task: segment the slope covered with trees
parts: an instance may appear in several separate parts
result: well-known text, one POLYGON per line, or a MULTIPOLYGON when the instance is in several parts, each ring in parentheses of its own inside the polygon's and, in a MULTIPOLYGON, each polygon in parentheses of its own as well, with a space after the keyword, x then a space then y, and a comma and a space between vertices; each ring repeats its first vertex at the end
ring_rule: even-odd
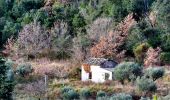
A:
MULTIPOLYGON (((117 65, 125 67, 130 66, 128 62, 133 63, 134 71, 138 70, 134 65, 141 65, 137 67, 143 66, 140 71, 140 75, 138 76, 121 74, 125 72, 133 74, 131 66, 128 70, 123 70, 117 69, 117 80, 126 83, 126 80, 133 80, 133 82, 137 80, 140 90, 149 92, 148 88, 154 88, 154 93, 156 90, 155 81, 145 76, 145 69, 149 67, 160 66, 169 66, 170 62, 170 0, 0 0, 0 55, 8 59, 12 59, 15 63, 13 69, 16 75, 14 75, 18 83, 23 83, 19 81, 29 80, 33 81, 35 79, 40 80, 39 76, 48 75, 52 79, 57 77, 58 79, 63 78, 70 78, 80 79, 80 68, 75 66, 79 66, 83 61, 91 57, 112 59, 119 63, 123 62, 124 65, 117 65), (141 85, 151 83, 154 87, 140 87, 141 85), (141 82, 145 79, 145 83, 141 82), (64 62, 64 65, 59 63, 64 62), (129 79, 135 77, 135 79, 129 79), (124 79, 119 79, 120 77, 124 79)), ((44 81, 33 82, 31 89, 35 87, 41 90, 40 95, 46 94, 45 88, 38 87, 36 84, 42 85, 44 81)), ((78 97, 75 90, 69 88, 69 91, 63 93, 66 97, 66 98, 73 95, 78 97)), ((155 75, 162 73, 160 77, 162 77, 164 73, 162 69, 155 70, 151 70, 155 75)), ((89 90, 85 89, 80 92, 81 96, 85 96, 84 91, 90 96, 89 90)), ((99 91, 98 95, 107 95, 103 91, 99 91)), ((120 95, 127 96, 126 94, 117 94, 112 97, 115 98, 120 95)), ((11 92, 13 87, 11 82, 11 92)), ((4 63, 2 58, 0 62, 4 63)), ((0 99, 2 94, 0 93, 0 99)))

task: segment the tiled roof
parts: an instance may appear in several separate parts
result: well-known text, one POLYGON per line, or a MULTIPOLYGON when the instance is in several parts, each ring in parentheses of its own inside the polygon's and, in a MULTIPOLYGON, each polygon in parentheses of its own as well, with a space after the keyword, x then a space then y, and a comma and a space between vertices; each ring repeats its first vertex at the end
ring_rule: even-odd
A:
POLYGON ((85 59, 84 64, 92 65, 96 65, 101 67, 102 68, 115 68, 118 63, 113 60, 109 60, 104 58, 90 58, 86 60, 85 59))
POLYGON ((85 64, 94 65, 102 65, 100 64, 104 62, 108 60, 104 58, 90 58, 84 61, 85 64))

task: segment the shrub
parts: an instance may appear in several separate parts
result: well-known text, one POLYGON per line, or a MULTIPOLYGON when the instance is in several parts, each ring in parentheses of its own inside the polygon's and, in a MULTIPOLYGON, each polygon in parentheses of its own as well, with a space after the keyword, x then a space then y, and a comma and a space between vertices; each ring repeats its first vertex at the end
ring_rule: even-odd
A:
POLYGON ((151 47, 150 47, 146 53, 146 56, 144 60, 144 65, 147 66, 160 65, 161 64, 160 59, 161 48, 159 47, 158 47, 154 49, 151 47))
POLYGON ((170 33, 169 25, 170 27, 169 18, 170 20, 169 15, 170 5, 170 1, 169 0, 165 0, 161 1, 163 0, 160 0, 156 1, 156 2, 153 6, 155 7, 155 11, 157 11, 157 15, 156 19, 157 17, 157 22, 160 27, 166 31, 169 31, 170 33))
POLYGON ((145 43, 140 44, 133 49, 134 54, 138 62, 142 63, 145 56, 145 52, 147 51, 150 46, 147 42, 145 43))
POLYGON ((5 23, 4 28, 2 31, 2 40, 4 44, 8 39, 9 38, 12 36, 16 36, 19 34, 17 34, 21 27, 19 23, 15 23, 11 21, 6 21, 6 25, 5 23))
POLYGON ((68 92, 63 94, 63 99, 66 100, 72 100, 79 99, 79 94, 74 90, 69 90, 68 92))
POLYGON ((117 94, 113 94, 110 99, 111 100, 133 100, 131 95, 123 93, 119 93, 117 94))
POLYGON ((161 48, 165 51, 169 51, 170 49, 170 34, 168 33, 166 34, 162 34, 161 37, 161 48))
POLYGON ((93 22, 90 26, 89 24, 89 28, 87 29, 87 33, 88 33, 90 38, 96 41, 97 41, 101 38, 99 37, 103 37, 107 36, 108 32, 108 30, 111 26, 112 22, 111 18, 99 18, 94 21, 93 22))
POLYGON ((161 41, 161 37, 160 39, 161 35, 160 37, 161 32, 160 29, 154 28, 149 28, 151 27, 145 29, 144 28, 143 33, 146 37, 149 44, 155 48, 156 47, 159 45, 160 45, 161 41))
POLYGON ((151 79, 144 77, 139 78, 139 76, 136 81, 136 83, 138 90, 144 92, 146 95, 146 93, 151 92, 151 93, 156 91, 157 89, 156 83, 153 83, 155 82, 151 79))
POLYGON ((95 99, 97 100, 112 100, 107 96, 103 97, 99 97, 95 99))
POLYGON ((138 77, 136 76, 140 76, 142 73, 142 68, 143 70, 142 66, 139 65, 139 64, 132 62, 124 62, 122 63, 121 63, 118 65, 117 66, 114 70, 114 75, 116 80, 118 80, 122 83, 124 83, 124 79, 125 81, 126 79, 130 81, 132 81, 138 77))
POLYGON ((79 95, 72 87, 66 86, 67 87, 63 87, 61 90, 62 96, 64 100, 70 100, 79 99, 79 95))
POLYGON ((146 0, 148 1, 140 0, 131 0, 131 4, 129 4, 130 6, 130 11, 131 11, 139 17, 141 17, 147 12, 148 12, 151 6, 154 1, 155 0, 146 0), (147 5, 147 6, 146 7, 146 5, 147 5))
POLYGON ((15 63, 10 59, 8 59, 5 63, 5 65, 12 68, 15 63))
POLYGON ((138 44, 143 42, 144 40, 145 42, 145 37, 144 36, 141 32, 139 28, 132 28, 130 31, 128 36, 127 37, 126 44, 125 42, 126 46, 127 49, 125 49, 133 53, 133 48, 138 44))
POLYGON ((80 97, 83 99, 88 99, 91 95, 90 90, 86 88, 83 88, 80 92, 80 97))
POLYGON ((170 64, 170 52, 162 52, 160 55, 160 59, 163 64, 170 64))
POLYGON ((71 90, 73 90, 73 88, 69 86, 66 86, 61 89, 61 94, 63 94, 71 90))
POLYGON ((86 24, 83 17, 81 16, 79 15, 81 14, 76 14, 73 19, 72 23, 75 29, 76 28, 84 27, 86 24))
POLYGON ((148 97, 141 97, 140 100, 152 100, 148 97))
POLYGON ((107 96, 106 92, 100 90, 100 91, 97 92, 97 98, 106 97, 107 96))
POLYGON ((163 76, 165 72, 164 68, 159 67, 156 67, 152 68, 148 68, 146 71, 146 75, 145 73, 146 77, 152 78, 154 81, 162 77, 163 77, 163 76))
POLYGON ((32 68, 31 64, 27 63, 23 63, 23 64, 18 65, 16 71, 16 72, 19 76, 24 77, 28 75, 33 72, 33 68, 32 68))
POLYGON ((170 100, 170 95, 166 95, 168 96, 163 97, 161 100, 170 100))
POLYGON ((13 72, 11 68, 10 67, 5 65, 5 61, 6 62, 3 58, 0 58, 0 88, 1 86, 0 91, 0 98, 4 100, 12 100, 12 92, 14 88, 14 80, 10 78, 13 72))
POLYGON ((34 22, 29 24, 25 26, 24 26, 23 30, 19 33, 18 39, 19 51, 21 55, 27 55, 25 56, 31 55, 36 56, 37 53, 42 53, 43 50, 46 49, 50 48, 51 42, 50 44, 51 40, 51 37, 48 32, 46 32, 45 28, 40 25, 40 23, 37 23, 35 20, 34 22))
POLYGON ((24 11, 28 11, 32 9, 38 9, 43 6, 44 0, 21 0, 20 2, 20 6, 21 6, 26 10, 24 11))

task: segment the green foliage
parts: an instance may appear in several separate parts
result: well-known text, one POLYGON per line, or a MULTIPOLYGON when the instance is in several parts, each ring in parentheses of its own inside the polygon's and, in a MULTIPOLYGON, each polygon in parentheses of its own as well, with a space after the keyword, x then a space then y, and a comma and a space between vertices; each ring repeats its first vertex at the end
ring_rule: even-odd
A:
POLYGON ((168 33, 164 34, 162 34, 161 37, 161 48, 165 51, 169 51, 170 49, 170 34, 168 33))
POLYGON ((163 64, 170 64, 170 52, 162 52, 160 55, 160 59, 163 64))
POLYGON ((142 68, 143 70, 142 66, 139 65, 139 64, 132 62, 125 62, 121 63, 118 65, 117 66, 114 70, 114 76, 116 80, 119 80, 123 85, 124 81, 125 80, 133 81, 138 77, 136 76, 141 76, 142 72, 142 68))
POLYGON ((28 11, 32 9, 38 9, 43 6, 44 0, 21 0, 19 3, 19 5, 23 7, 25 10, 26 11, 28 11))
POLYGON ((88 99, 91 95, 91 93, 89 89, 85 88, 81 89, 80 93, 80 97, 83 99, 88 99))
POLYGON ((148 97, 141 97, 140 100, 152 100, 148 97))
POLYGON ((14 66, 14 62, 10 59, 8 59, 7 61, 6 59, 5 65, 10 68, 12 68, 14 66))
POLYGON ((145 28, 147 29, 143 30, 143 33, 147 39, 148 43, 153 47, 156 47, 160 45, 161 43, 161 38, 160 37, 162 36, 160 36, 162 32, 160 31, 158 30, 160 29, 152 28, 145 28))
POLYGON ((5 13, 7 9, 6 6, 5 0, 1 0, 0 3, 0 10, 1 14, 0 12, 0 17, 2 17, 5 13))
POLYGON ((12 66, 7 66, 5 65, 6 61, 2 58, 0 58, 0 88, 1 86, 0 91, 0 98, 4 100, 12 100, 12 92, 14 88, 14 81, 11 77, 13 74, 13 72, 11 68, 10 67, 12 66))
POLYGON ((79 99, 79 95, 73 88, 69 87, 63 87, 61 90, 62 96, 64 100, 70 100, 79 99))
POLYGON ((156 92, 157 88, 156 83, 153 83, 155 82, 151 79, 144 77, 140 77, 142 78, 138 77, 136 81, 136 83, 138 90, 144 92, 145 93, 152 92, 156 92))
POLYGON ((131 95, 123 93, 119 93, 117 94, 113 94, 110 99, 111 100, 133 100, 131 95))
POLYGON ((84 18, 78 14, 76 14, 73 19, 72 23, 75 28, 78 28, 86 26, 85 25, 84 18))
POLYGON ((27 24, 31 24, 29 23, 33 22, 34 18, 35 13, 34 15, 35 11, 33 10, 32 10, 28 13, 26 13, 23 15, 21 23, 22 25, 23 26, 27 24))
POLYGON ((141 61, 142 63, 145 56, 145 53, 148 49, 150 46, 147 42, 146 43, 142 43, 135 47, 134 47, 133 51, 137 61, 141 63, 141 61))
POLYGON ((72 41, 70 36, 65 37, 63 36, 62 36, 58 38, 55 38, 54 43, 55 43, 54 46, 58 49, 55 54, 57 59, 64 59, 71 58, 71 55, 72 51, 70 50, 72 43, 71 45, 72 41))
POLYGON ((66 87, 61 88, 61 94, 63 94, 71 90, 73 90, 73 88, 69 86, 64 86, 66 87))
POLYGON ((107 96, 106 92, 100 90, 100 91, 97 92, 97 98, 107 97, 105 96, 107 96))
POLYGON ((19 76, 24 77, 28 75, 33 72, 33 68, 32 68, 31 64, 27 63, 23 63, 23 64, 18 65, 16 71, 16 72, 19 76))
POLYGON ((131 3, 131 8, 130 6, 131 9, 130 10, 138 16, 141 17, 142 16, 149 11, 152 4, 155 0, 132 0, 131 3))
POLYGON ((170 0, 157 0, 157 2, 153 5, 155 8, 154 12, 155 11, 158 12, 157 15, 158 26, 162 28, 167 32, 170 32, 170 28, 169 30, 170 25, 169 20, 170 22, 170 16, 169 18, 170 14, 170 11, 169 13, 170 7, 170 0))
POLYGON ((3 30, 2 31, 2 42, 5 43, 6 43, 7 39, 11 37, 11 36, 15 36, 14 37, 18 35, 17 33, 18 33, 21 27, 19 23, 14 23, 10 21, 6 21, 6 23, 3 30))
POLYGON ((152 68, 148 68, 145 73, 145 76, 150 78, 154 80, 154 81, 162 77, 163 77, 163 76, 165 72, 164 68, 158 67, 154 67, 152 68))
POLYGON ((141 32, 141 30, 137 27, 133 28, 130 30, 130 31, 126 41, 126 46, 125 46, 127 50, 131 52, 132 53, 133 53, 133 49, 136 45, 141 43, 145 41, 145 37, 144 36, 141 32))

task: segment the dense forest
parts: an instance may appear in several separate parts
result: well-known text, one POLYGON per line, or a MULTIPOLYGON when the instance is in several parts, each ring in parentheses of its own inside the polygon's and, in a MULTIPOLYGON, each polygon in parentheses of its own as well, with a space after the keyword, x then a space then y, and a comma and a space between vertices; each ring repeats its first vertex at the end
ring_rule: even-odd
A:
MULTIPOLYGON (((170 58, 170 0, 0 0, 0 71, 0 97, 3 100, 8 100, 14 98, 17 100, 32 100, 38 98, 47 98, 50 100, 62 99, 67 100, 79 99, 84 96, 86 99, 81 100, 89 100, 85 97, 94 98, 94 96, 103 97, 96 100, 138 100, 140 99, 132 99, 130 94, 120 93, 110 97, 106 97, 106 95, 110 96, 110 94, 117 93, 116 89, 110 90, 114 84, 121 84, 125 85, 133 84, 133 87, 140 86, 138 87, 143 93, 139 93, 132 89, 135 95, 141 97, 141 100, 152 100, 148 98, 143 98, 142 96, 147 97, 146 96, 155 98, 168 95, 168 93, 162 95, 158 92, 160 84, 164 84, 165 87, 170 90, 170 75, 164 74, 169 72, 170 58), (88 58, 101 58, 110 59, 120 63, 115 70, 116 81, 108 82, 104 83, 104 85, 98 84, 95 88, 95 83, 88 82, 86 83, 80 83, 81 63, 88 58), (48 83, 44 82, 44 75, 48 75, 48 83), (160 81, 166 78, 166 82, 162 83, 155 85, 160 81), (85 86, 91 90, 85 89, 81 90, 79 89, 84 86, 85 86), (22 99, 30 96, 30 95, 35 98, 22 99), (149 87, 141 87, 146 85, 151 84, 149 87), (166 87, 164 83, 169 83, 166 87), (130 66, 129 69, 124 66, 130 66), (128 84, 126 81, 127 79, 130 83, 128 84), (78 88, 75 90, 71 87, 78 88), (128 75, 122 73, 130 73, 128 75), (61 82, 61 78, 65 80, 61 82), (147 69, 151 67, 153 69, 147 69), (160 80, 156 79, 161 78, 160 80)), ((170 95, 167 99, 163 99, 164 97, 155 100, 170 100, 170 95)), ((127 92, 125 89, 118 92, 127 92)))

